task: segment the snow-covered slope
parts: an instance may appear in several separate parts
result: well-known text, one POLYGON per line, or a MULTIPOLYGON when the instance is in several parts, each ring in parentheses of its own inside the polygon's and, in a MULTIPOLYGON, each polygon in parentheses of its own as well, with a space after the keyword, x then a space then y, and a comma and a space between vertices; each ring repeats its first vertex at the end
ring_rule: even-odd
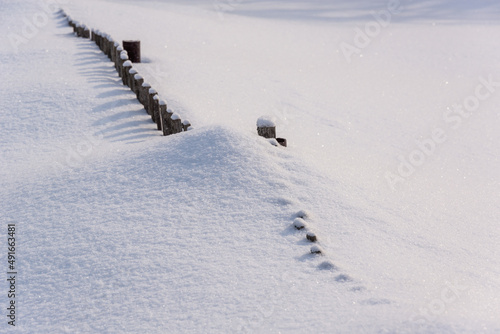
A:
MULTIPOLYGON (((1 40, 0 139, 2 236, 9 221, 17 221, 19 262, 18 330, 22 332, 288 333, 405 332, 495 332, 500 330, 499 226, 499 86, 497 32, 498 5, 492 2, 404 2, 362 51, 346 58, 345 44, 356 45, 357 31, 376 19, 369 13, 392 9, 386 1, 293 1, 218 1, 204 5, 196 1, 59 1, 72 16, 119 39, 141 39, 144 63, 134 65, 176 112, 191 121, 195 130, 163 138, 130 91, 122 86, 111 63, 92 42, 74 37, 64 20, 41 2, 1 0, 1 40), (276 147, 255 134, 255 121, 264 114, 275 118, 279 136, 288 138, 289 148, 276 147), (312 255, 305 231, 290 226, 303 209, 308 230, 315 233, 324 255, 312 255), (473 108, 474 96, 479 104, 470 115, 460 113, 453 103, 473 108)), ((0 303, 7 305, 7 294, 1 294, 0 303)))

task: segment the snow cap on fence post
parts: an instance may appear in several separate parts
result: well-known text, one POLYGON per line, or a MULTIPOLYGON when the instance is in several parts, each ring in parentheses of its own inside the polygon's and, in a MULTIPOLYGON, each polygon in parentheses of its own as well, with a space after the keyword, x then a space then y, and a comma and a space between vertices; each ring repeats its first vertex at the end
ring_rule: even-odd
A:
POLYGON ((136 69, 132 67, 129 71, 128 74, 128 85, 132 91, 135 91, 135 79, 134 81, 135 74, 137 74, 138 73, 136 69))
POLYGON ((191 125, 189 121, 187 120, 186 120, 182 121, 183 132, 184 131, 188 131, 191 127, 191 125))
POLYGON ((84 24, 83 30, 82 37, 85 38, 89 39, 90 37, 90 29, 85 25, 84 24))
POLYGON ((180 116, 176 114, 173 114, 171 117, 171 133, 174 134, 182 132, 182 122, 180 116))
POLYGON ((146 110, 149 102, 149 90, 151 87, 151 85, 149 83, 145 82, 143 82, 140 89, 139 100, 146 110))
POLYGON ((148 113, 151 117, 153 122, 155 122, 156 121, 154 117, 154 96, 157 95, 157 91, 153 88, 149 88, 148 92, 147 111, 148 113))
POLYGON ((113 42, 111 53, 111 61, 115 63, 116 65, 117 49, 119 47, 119 43, 115 41, 116 42, 113 42))
POLYGON ((118 71, 119 62, 121 53, 123 50, 124 49, 120 46, 119 45, 116 49, 115 58, 115 69, 118 71))
POLYGON ((75 24, 73 28, 73 32, 76 33, 77 37, 81 37, 83 32, 83 29, 81 23, 79 23, 79 22, 75 24))
POLYGON ((129 61, 131 60, 128 60, 123 63, 123 73, 122 79, 123 85, 128 85, 129 81, 129 72, 132 67, 132 62, 129 61))
POLYGON ((109 53, 109 42, 110 36, 108 34, 104 34, 103 36, 102 43, 102 47, 101 49, 104 54, 108 55, 109 53))
POLYGON ((176 133, 172 131, 173 127, 173 123, 172 118, 174 114, 172 110, 167 108, 166 115, 164 119, 166 123, 166 127, 167 129, 168 135, 176 133))
POLYGON ((114 48, 115 42, 111 36, 112 35, 108 35, 107 52, 108 53, 106 53, 109 59, 112 60, 114 53, 114 48))
POLYGON ((139 74, 135 74, 134 77, 134 88, 133 90, 136 95, 137 98, 140 102, 140 93, 142 89, 142 85, 144 82, 144 81, 143 77, 139 74))
POLYGON ((156 124, 157 126, 157 130, 162 130, 161 124, 160 113, 160 104, 159 106, 160 98, 158 94, 153 96, 154 103, 153 110, 153 120, 156 124))
POLYGON ((166 127, 166 123, 165 118, 167 114, 167 105, 166 101, 162 100, 159 100, 159 120, 161 128, 162 131, 164 136, 168 135, 168 128, 166 127))
POLYGON ((122 51, 120 55, 120 56, 118 64, 118 70, 119 76, 123 78, 123 65, 128 59, 128 55, 122 51))
POLYGON ((276 126, 274 122, 271 117, 265 116, 261 116, 257 121, 257 129, 258 135, 263 137, 266 138, 276 138, 276 126))

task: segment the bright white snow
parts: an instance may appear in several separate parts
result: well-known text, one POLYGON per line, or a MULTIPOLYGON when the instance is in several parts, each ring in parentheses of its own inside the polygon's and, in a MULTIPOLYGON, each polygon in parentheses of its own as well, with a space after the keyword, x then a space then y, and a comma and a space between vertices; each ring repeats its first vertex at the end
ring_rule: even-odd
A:
MULTIPOLYGON (((163 138, 131 90, 123 86, 112 63, 91 41, 75 37, 63 17, 56 15, 53 2, 0 0, 0 74, 0 206, 4 254, 7 222, 18 224, 19 301, 17 330, 25 333, 96 332, 193 333, 374 333, 494 333, 500 331, 500 255, 498 218, 500 211, 500 137, 499 4, 493 1, 400 1, 399 7, 388 1, 213 1, 58 1, 74 19, 118 40, 141 39, 143 63, 132 65, 166 101, 176 116, 190 120, 195 130, 163 138), (278 136, 287 138, 288 148, 276 147, 256 134, 255 122, 262 114, 276 118, 278 136), (307 231, 315 231, 316 245, 306 239, 307 231), (299 216, 306 228, 295 229, 299 216), (316 246, 323 254, 310 253, 316 246)), ((8 295, 0 293, 0 304, 5 311, 8 295)), ((9 326, 3 314, 2 332, 9 326)))

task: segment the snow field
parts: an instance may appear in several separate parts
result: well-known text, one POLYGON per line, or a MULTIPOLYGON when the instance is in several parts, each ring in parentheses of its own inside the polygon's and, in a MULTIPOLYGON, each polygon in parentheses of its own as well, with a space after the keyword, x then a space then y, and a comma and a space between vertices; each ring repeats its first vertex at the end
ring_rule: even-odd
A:
POLYGON ((18 33, 28 41, 0 50, 1 94, 0 208, 4 220, 18 220, 22 270, 20 331, 28 332, 117 332, 226 333, 381 332, 494 332, 498 330, 499 253, 498 242, 498 95, 493 93, 455 130, 442 116, 458 116, 453 104, 464 104, 484 78, 498 82, 496 26, 483 23, 497 20, 497 5, 489 2, 416 2, 409 5, 348 65, 339 46, 354 39, 356 29, 373 19, 369 11, 385 9, 386 1, 328 2, 243 2, 222 12, 195 2, 157 1, 107 1, 69 2, 63 6, 82 21, 111 33, 119 39, 141 39, 145 61, 136 68, 167 99, 171 108, 194 122, 196 130, 162 138, 133 94, 123 86, 112 64, 91 42, 75 38, 64 20, 55 16, 43 22, 43 8, 35 1, 3 1, 1 26, 7 31, 3 45, 12 46, 9 33, 18 33), (406 158, 439 128, 448 136, 416 170, 393 190, 384 176, 387 171, 396 173, 402 157, 406 158), (255 134, 255 121, 263 114, 275 116, 278 130, 289 142, 289 148, 276 147, 255 134), (308 231, 318 235, 316 245, 306 239, 308 231), (293 226, 299 218, 306 227, 300 231, 293 226), (322 255, 310 253, 314 246, 321 247, 322 255), (36 17, 40 26, 27 33, 36 17))

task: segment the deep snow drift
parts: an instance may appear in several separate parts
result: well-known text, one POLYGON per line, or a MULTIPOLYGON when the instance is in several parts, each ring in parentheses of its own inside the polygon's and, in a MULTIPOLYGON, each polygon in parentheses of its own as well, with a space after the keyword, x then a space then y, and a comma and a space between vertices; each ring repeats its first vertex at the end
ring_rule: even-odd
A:
MULTIPOLYGON (((499 105, 498 34, 499 5, 493 2, 405 1, 385 25, 362 46, 357 34, 375 21, 371 13, 389 10, 386 1, 268 1, 217 1, 205 4, 195 1, 65 1, 62 5, 73 17, 118 39, 141 39, 144 62, 134 66, 176 113, 192 122, 194 130, 163 138, 128 88, 123 87, 111 63, 91 41, 74 38, 64 19, 36 1, 0 1, 2 30, 0 106, 0 198, 4 235, 8 221, 18 222, 19 265, 18 329, 22 332, 294 333, 367 332, 495 332, 500 330, 499 195, 500 166, 499 105), (255 133, 256 120, 264 114, 275 120, 279 137, 287 137, 289 148, 276 147, 255 133), (346 57, 346 44, 360 51, 346 57), (307 231, 317 236, 316 244, 306 239, 307 231), (306 227, 298 231, 297 221, 306 227)), ((6 293, 0 294, 0 305, 7 305, 6 293)))

